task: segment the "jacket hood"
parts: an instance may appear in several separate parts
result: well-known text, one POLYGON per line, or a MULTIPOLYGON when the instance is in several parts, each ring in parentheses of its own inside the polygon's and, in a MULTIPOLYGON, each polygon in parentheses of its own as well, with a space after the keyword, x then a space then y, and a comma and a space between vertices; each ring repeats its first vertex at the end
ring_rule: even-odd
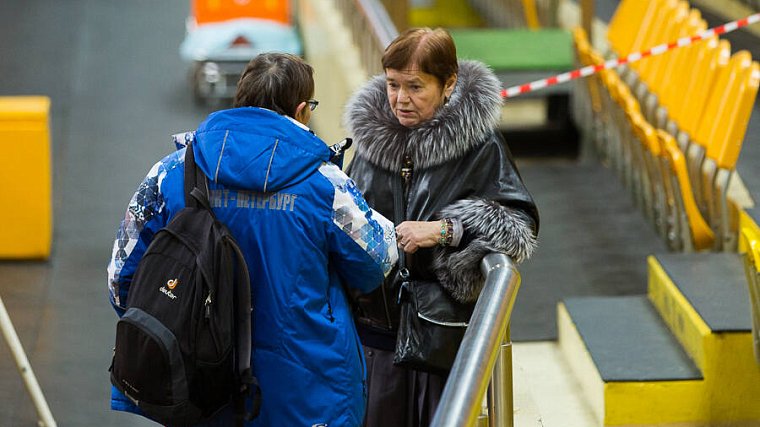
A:
POLYGON ((232 188, 264 192, 274 192, 301 181, 313 173, 330 158, 330 151, 324 142, 305 127, 291 119, 266 109, 253 107, 243 107, 219 111, 211 114, 199 127, 195 133, 195 152, 197 164, 213 181, 232 188))
POLYGON ((345 126, 353 137, 357 148, 357 154, 383 169, 395 171, 400 169, 405 150, 411 155, 415 166, 423 168, 435 166, 462 155, 483 142, 498 124, 501 112, 502 100, 500 95, 501 83, 491 70, 478 61, 460 61, 457 83, 448 103, 441 107, 431 119, 411 128, 402 126, 392 112, 387 98, 384 75, 375 76, 349 100, 343 118, 345 126))

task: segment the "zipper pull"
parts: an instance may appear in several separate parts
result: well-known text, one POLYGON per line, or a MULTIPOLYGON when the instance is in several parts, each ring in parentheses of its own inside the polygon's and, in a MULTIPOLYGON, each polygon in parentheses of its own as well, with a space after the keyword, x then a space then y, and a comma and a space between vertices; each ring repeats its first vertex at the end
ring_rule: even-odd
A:
POLYGON ((397 304, 400 305, 406 293, 410 291, 409 286, 410 288, 410 274, 407 268, 402 268, 398 273, 402 281, 401 285, 400 285, 397 297, 397 304))
POLYGON ((413 167, 413 162, 411 156, 405 155, 403 160, 403 164, 401 170, 401 176, 404 180, 405 184, 408 185, 412 177, 413 167))
POLYGON ((210 291, 204 303, 205 309, 205 318, 209 320, 211 313, 211 305, 212 303, 211 294, 210 291))

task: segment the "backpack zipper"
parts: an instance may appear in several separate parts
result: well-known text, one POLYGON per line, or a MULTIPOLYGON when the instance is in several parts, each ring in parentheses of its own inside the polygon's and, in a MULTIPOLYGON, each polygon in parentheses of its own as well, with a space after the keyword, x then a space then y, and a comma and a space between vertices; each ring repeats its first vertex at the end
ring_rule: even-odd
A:
POLYGON ((205 317, 206 319, 210 319, 211 313, 211 305, 212 303, 211 292, 210 290, 204 303, 205 313, 205 317))

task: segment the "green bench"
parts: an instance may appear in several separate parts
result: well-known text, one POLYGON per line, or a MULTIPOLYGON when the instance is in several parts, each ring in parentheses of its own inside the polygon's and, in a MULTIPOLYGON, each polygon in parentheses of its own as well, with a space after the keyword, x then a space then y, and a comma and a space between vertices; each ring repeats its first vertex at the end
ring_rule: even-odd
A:
MULTIPOLYGON (((476 59, 491 67, 502 83, 503 89, 550 77, 575 68, 575 52, 572 35, 569 31, 554 28, 537 30, 493 28, 478 29, 450 29, 457 47, 457 54, 460 59, 476 59)), ((505 107, 518 104, 524 99, 542 100, 545 104, 545 118, 539 126, 518 124, 516 128, 512 126, 508 132, 503 128, 513 154, 520 156, 578 156, 579 150, 576 127, 570 113, 570 96, 574 84, 568 82, 544 88, 508 99, 505 103, 505 107)))
MULTIPOLYGON (((572 70, 575 66, 573 40, 570 32, 562 29, 527 30, 523 29, 455 29, 449 30, 456 43, 458 56, 463 59, 475 59, 483 62, 493 69, 502 81, 504 88, 529 82, 572 70)), ((562 84, 520 96, 544 96, 549 93, 567 93, 572 85, 562 84)))

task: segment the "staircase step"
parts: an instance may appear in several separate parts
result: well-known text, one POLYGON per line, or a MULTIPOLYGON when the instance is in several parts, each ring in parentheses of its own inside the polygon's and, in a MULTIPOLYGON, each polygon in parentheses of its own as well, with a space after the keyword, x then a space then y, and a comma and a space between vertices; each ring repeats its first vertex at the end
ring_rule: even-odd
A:
POLYGON ((637 381, 688 380, 702 379, 701 373, 680 346, 658 315, 646 296, 624 296, 620 297, 590 297, 565 299, 565 305, 599 370, 602 380, 606 382, 637 381))
POLYGON ((751 330, 751 320, 747 284, 742 260, 740 255, 733 253, 675 253, 671 254, 656 255, 657 259, 667 275, 712 332, 745 332, 751 330))
POLYGON ((701 373, 663 322, 645 295, 637 296, 568 298, 558 305, 560 347, 576 375, 598 420, 605 425, 629 425, 662 424, 694 421, 695 408, 703 403, 704 380, 701 373))
POLYGON ((749 334, 751 329, 751 318, 747 284, 741 255, 730 253, 700 253, 692 254, 674 253, 649 256, 649 297, 667 324, 689 354, 703 371, 706 363, 706 342, 712 334, 733 333, 749 334))
POLYGON ((760 405, 755 404, 760 398, 760 368, 755 361, 752 344, 750 302, 743 261, 739 253, 698 253, 694 254, 673 253, 649 256, 649 297, 664 321, 699 368, 705 379, 706 403, 701 411, 704 422, 715 424, 725 423, 748 422, 752 425, 760 425, 760 405))

